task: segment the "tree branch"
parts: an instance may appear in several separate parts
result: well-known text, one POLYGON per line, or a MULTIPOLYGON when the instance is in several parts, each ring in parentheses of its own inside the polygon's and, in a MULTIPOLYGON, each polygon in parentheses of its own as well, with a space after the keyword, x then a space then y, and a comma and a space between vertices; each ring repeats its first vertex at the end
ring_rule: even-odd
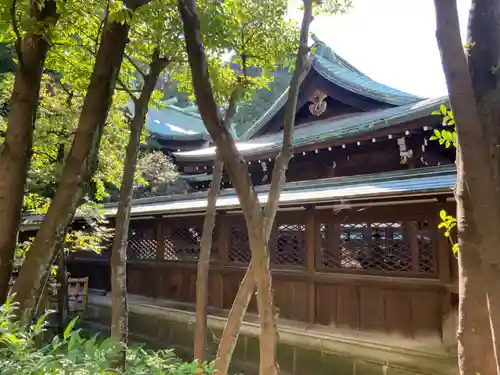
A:
POLYGON ((142 90, 135 90, 129 89, 125 83, 118 77, 117 78, 117 83, 122 87, 118 88, 114 88, 117 90, 126 92, 134 103, 135 105, 138 99, 134 94, 134 92, 142 92, 142 90))
POLYGON ((139 66, 135 63, 131 57, 126 54, 124 54, 124 56, 131 64, 144 79, 146 78, 147 74, 143 72, 139 66))
POLYGON ((22 67, 23 65, 22 50, 21 45, 22 37, 21 37, 17 22, 16 9, 17 4, 17 0, 12 0, 11 9, 10 8, 12 27, 14 32, 16 36, 15 46, 16 52, 18 56, 20 66, 22 67))
POLYGON ((265 224, 266 236, 268 236, 271 230, 279 203, 279 198, 286 181, 286 172, 288 168, 288 164, 293 156, 293 135, 298 96, 300 84, 309 68, 309 64, 307 58, 309 50, 308 45, 309 28, 313 18, 312 9, 312 0, 304 0, 304 14, 300 31, 299 49, 298 49, 295 68, 290 85, 284 121, 283 143, 281 151, 276 160, 272 175, 271 185, 269 190, 268 199, 265 209, 265 224))
POLYGON ((237 104, 242 93, 242 87, 238 85, 234 90, 231 95, 230 97, 228 106, 225 112, 224 123, 226 129, 229 129, 229 126, 237 110, 237 104))

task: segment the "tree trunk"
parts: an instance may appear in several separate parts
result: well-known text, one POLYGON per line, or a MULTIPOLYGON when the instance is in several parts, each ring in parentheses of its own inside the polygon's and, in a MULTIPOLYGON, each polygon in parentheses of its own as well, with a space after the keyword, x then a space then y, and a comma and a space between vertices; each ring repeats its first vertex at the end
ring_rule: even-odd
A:
MULTIPOLYGON (((481 355, 471 342, 478 336, 468 337, 478 323, 473 314, 465 310, 470 306, 478 308, 468 301, 469 297, 481 300, 482 296, 471 295, 482 288, 487 292, 490 321, 493 334, 483 336, 483 340, 495 342, 500 300, 498 282, 500 278, 498 248, 500 241, 500 211, 498 207, 498 190, 493 177, 499 167, 492 165, 485 127, 481 120, 471 79, 460 36, 456 2, 448 0, 435 0, 437 27, 436 35, 440 51, 451 103, 456 123, 457 139, 457 210, 459 214, 459 240, 463 245, 474 244, 475 248, 461 247, 461 277, 467 277, 460 280, 460 296, 461 306, 459 313, 461 345, 465 345, 459 353, 460 357, 459 364, 462 373, 480 370, 472 368, 478 365, 467 362, 476 355, 481 355), (486 282, 481 287, 481 281, 472 279, 482 273, 486 282), (477 258, 479 254, 481 261, 479 270, 477 258)), ((498 360, 495 355, 495 369, 498 373, 498 360)), ((482 348, 488 347, 488 343, 483 343, 482 348)), ((471 17, 477 9, 472 8, 471 17)))
POLYGON ((14 286, 14 290, 21 311, 27 312, 33 307, 34 293, 39 288, 42 276, 46 270, 54 249, 54 242, 57 236, 72 220, 78 203, 77 199, 78 193, 86 182, 87 172, 89 168, 89 155, 93 145, 98 145, 110 106, 128 35, 129 25, 125 23, 111 22, 105 26, 92 75, 83 106, 73 143, 54 197, 44 220, 37 234, 14 286))
POLYGON ((253 293, 255 289, 255 280, 253 274, 253 262, 251 262, 247 271, 244 276, 232 305, 219 345, 214 366, 214 373, 224 375, 228 373, 231 360, 239 335, 239 330, 245 315, 253 293))
POLYGON ((223 173, 223 162, 218 156, 214 163, 212 182, 208 193, 207 202, 207 207, 204 220, 203 229, 200 245, 200 255, 198 263, 196 290, 196 320, 194 350, 194 358, 203 363, 205 359, 205 347, 207 322, 208 279, 214 226, 215 226, 217 197, 220 191, 220 187, 223 173))
MULTIPOLYGON (((460 247, 464 250, 458 252, 459 280, 459 313, 457 337, 458 341, 458 354, 460 375, 492 374, 496 373, 496 364, 494 356, 490 327, 488 323, 489 319, 486 297, 485 281, 481 271, 480 244, 477 240, 477 230, 476 225, 470 213, 473 208, 465 186, 463 177, 460 173, 457 177, 456 195, 457 199, 457 227, 460 247)), ((457 166, 460 166, 460 153, 458 151, 457 166)), ((458 168, 461 174, 462 168, 458 168)))
MULTIPOLYGON (((222 159, 226 165, 234 185, 246 221, 250 246, 252 253, 252 261, 245 279, 250 281, 249 275, 256 281, 259 312, 261 326, 260 347, 260 375, 273 375, 277 373, 276 358, 277 329, 275 322, 271 275, 269 271, 268 235, 267 226, 272 226, 278 205, 280 193, 285 180, 285 174, 292 149, 292 139, 298 88, 305 69, 308 50, 307 43, 309 27, 312 20, 312 1, 304 0, 304 17, 300 34, 300 45, 288 100, 284 134, 282 163, 278 163, 280 172, 273 176, 270 191, 270 202, 266 208, 266 213, 262 210, 245 161, 239 153, 230 134, 224 126, 215 100, 210 82, 206 58, 201 39, 200 22, 196 9, 195 0, 178 0, 179 11, 183 21, 188 59, 191 67, 194 90, 199 110, 206 127, 215 143, 222 159)), ((234 335, 228 334, 229 342, 221 342, 220 346, 227 348, 231 354, 234 335)), ((247 306, 239 306, 238 311, 243 313, 231 315, 236 319, 242 319, 247 306)), ((238 322, 228 321, 226 328, 240 325, 242 320, 238 322)), ((242 297, 241 301, 248 303, 250 297, 239 293, 242 297)), ((229 358, 219 358, 227 367, 230 362, 229 358)), ((246 286, 245 291, 251 294, 252 288, 246 286)))
MULTIPOLYGON (((5 138, 0 156, 0 216, 4 219, 0 229, 0 305, 4 303, 8 293, 13 261, 15 252, 17 234, 19 229, 26 176, 31 154, 33 131, 39 96, 40 85, 43 68, 49 47, 49 43, 43 35, 28 33, 18 43, 19 62, 16 69, 14 86, 12 94, 5 138)), ((34 6, 32 12, 37 21, 55 23, 56 17, 56 6, 55 1, 46 1, 40 11, 34 6)))
MULTIPOLYGON (((496 219, 500 219, 500 150, 498 146, 500 142, 500 78, 498 69, 500 68, 500 0, 495 0, 472 1, 472 6, 470 14, 468 36, 470 48, 468 62, 475 96, 485 138, 488 142, 489 158, 493 182, 496 195, 491 197, 492 207, 489 209, 497 211, 496 219)), ((485 229, 482 236, 493 237, 487 241, 493 246, 486 245, 482 249, 482 260, 483 273, 486 277, 489 316, 497 368, 496 369, 500 375, 500 243, 495 235, 498 231, 491 233, 488 229, 483 227, 481 222, 481 229, 485 229)), ((489 223, 497 228, 500 226, 500 221, 489 223)), ((483 216, 486 220, 490 222, 490 215, 483 216)))
MULTIPOLYGON (((140 139, 145 122, 151 96, 155 88, 156 83, 160 74, 167 65, 168 61, 159 57, 155 50, 149 71, 145 78, 144 84, 139 98, 134 100, 135 113, 131 123, 129 141, 127 147, 119 201, 116 219, 115 235, 112 248, 111 263, 112 309, 111 337, 126 344, 128 336, 128 310, 126 280, 126 266, 127 244, 132 198, 140 139)), ((123 368, 125 362, 125 351, 123 350, 117 359, 116 367, 123 368)))

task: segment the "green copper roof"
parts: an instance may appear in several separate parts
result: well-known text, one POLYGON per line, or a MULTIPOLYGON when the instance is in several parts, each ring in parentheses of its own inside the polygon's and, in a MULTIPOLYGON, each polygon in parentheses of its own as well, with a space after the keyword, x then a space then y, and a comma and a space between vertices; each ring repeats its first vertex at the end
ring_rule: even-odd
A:
MULTIPOLYGON (((313 47, 315 51, 311 58, 311 68, 328 81, 351 92, 382 103, 397 106, 409 104, 422 100, 423 98, 401 91, 375 81, 367 76, 343 59, 325 44, 313 36, 315 43, 313 47)), ((283 93, 273 105, 262 116, 239 137, 240 140, 247 140, 254 136, 260 129, 272 119, 285 104, 288 98, 288 88, 283 93)))
POLYGON ((184 110, 181 108, 169 105, 164 108, 158 109, 153 108, 148 111, 147 124, 149 131, 160 138, 176 140, 208 140, 209 137, 203 122, 199 114, 184 110))
MULTIPOLYGON (((293 146, 298 147, 317 144, 329 141, 340 140, 347 137, 355 137, 378 130, 391 128, 393 126, 408 122, 431 115, 433 111, 438 109, 443 104, 447 105, 448 101, 447 97, 428 99, 407 105, 361 113, 345 115, 340 117, 306 123, 296 127, 293 139, 293 146)), ((283 135, 281 132, 261 136, 247 141, 235 143, 243 156, 256 156, 266 153, 278 152, 281 148, 283 135)), ((175 153, 176 161, 203 161, 215 159, 215 148, 211 147, 191 151, 175 153)))
MULTIPOLYGON (((361 175, 349 177, 341 177, 308 181, 293 183, 287 183, 280 197, 280 206, 301 204, 340 203, 347 201, 380 198, 390 198, 419 196, 423 194, 443 194, 452 195, 452 190, 455 185, 456 175, 454 164, 445 166, 424 168, 367 175, 361 175)), ((204 213, 207 203, 207 192, 199 192, 189 194, 149 198, 134 200, 132 204, 132 215, 138 216, 143 215, 170 214, 190 212, 204 213)), ((239 202, 234 189, 222 190, 217 202, 218 209, 239 209, 239 202)), ((260 186, 256 189, 261 203, 266 204, 269 186, 260 186)), ((116 204, 107 204, 103 211, 105 215, 113 216, 116 212, 116 204)))

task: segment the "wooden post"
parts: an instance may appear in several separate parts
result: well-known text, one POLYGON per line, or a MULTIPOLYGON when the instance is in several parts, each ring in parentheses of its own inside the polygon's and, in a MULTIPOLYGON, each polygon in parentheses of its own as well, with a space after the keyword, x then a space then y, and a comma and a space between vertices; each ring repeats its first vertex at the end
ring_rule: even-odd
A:
POLYGON ((307 261, 308 287, 308 323, 312 325, 315 323, 316 306, 315 283, 315 278, 314 280, 315 273, 316 259, 315 252, 317 241, 317 234, 318 234, 315 217, 315 209, 313 207, 307 209, 306 218, 306 226, 307 238, 306 242, 307 252, 307 261))
POLYGON ((165 220, 161 216, 156 219, 156 231, 155 235, 157 244, 156 259, 155 259, 157 264, 155 274, 156 283, 155 290, 155 298, 161 298, 162 294, 163 279, 162 274, 163 269, 160 267, 160 263, 165 260, 165 220))
POLYGON ((403 223, 404 241, 410 250, 411 256, 411 262, 412 270, 415 274, 420 272, 420 257, 418 241, 418 233, 417 222, 408 220, 403 223))
POLYGON ((446 201, 441 201, 436 206, 436 211, 434 215, 434 219, 428 223, 435 229, 433 231, 435 243, 435 251, 437 263, 437 272, 440 280, 443 286, 441 315, 442 331, 442 341, 446 347, 450 347, 456 344, 456 311, 454 311, 452 304, 452 292, 450 288, 453 283, 451 279, 451 274, 450 270, 452 251, 449 243, 443 232, 438 229, 437 227, 439 223, 439 211, 446 208, 446 201))

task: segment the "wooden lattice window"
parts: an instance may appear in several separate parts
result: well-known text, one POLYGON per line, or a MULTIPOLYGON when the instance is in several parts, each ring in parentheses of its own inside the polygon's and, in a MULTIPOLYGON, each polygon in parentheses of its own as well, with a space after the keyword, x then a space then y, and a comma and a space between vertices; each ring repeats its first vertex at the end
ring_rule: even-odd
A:
POLYGON ((363 223, 321 224, 320 229, 321 242, 319 265, 324 268, 333 268, 393 272, 410 272, 424 274, 433 274, 435 270, 435 260, 431 237, 431 231, 427 222, 406 222, 397 221, 391 222, 363 223))
POLYGON ((278 224, 276 230, 275 237, 276 235, 276 243, 273 255, 273 263, 277 265, 284 265, 305 266, 307 256, 306 255, 307 251, 306 242, 306 226, 303 224, 278 224))
POLYGON ((155 222, 151 220, 145 221, 134 221, 130 221, 128 245, 128 258, 132 260, 155 260, 158 246, 156 235, 156 226, 155 222))
POLYGON ((200 249, 200 243, 202 235, 202 227, 197 225, 186 227, 178 227, 170 228, 169 233, 165 239, 164 260, 179 260, 196 261, 199 259, 200 249))
POLYGON ((246 224, 243 222, 238 222, 230 226, 229 249, 229 254, 228 263, 244 264, 248 264, 251 259, 251 251, 249 245, 246 224))

